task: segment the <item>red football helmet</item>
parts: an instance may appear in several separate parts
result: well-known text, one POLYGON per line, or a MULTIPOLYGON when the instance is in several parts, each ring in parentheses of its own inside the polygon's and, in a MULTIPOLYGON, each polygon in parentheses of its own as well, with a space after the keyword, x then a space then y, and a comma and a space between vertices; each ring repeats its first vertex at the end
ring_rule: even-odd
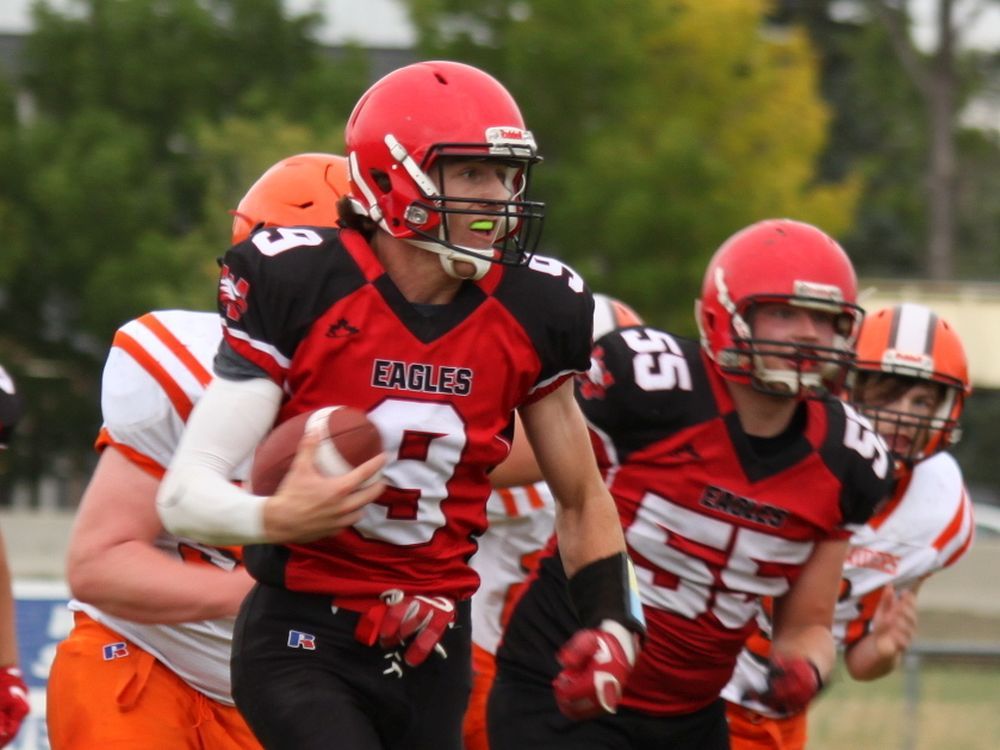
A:
POLYGON ((902 453, 894 447, 894 457, 905 464, 911 464, 957 442, 960 436, 959 422, 965 399, 971 392, 967 360, 961 339, 952 327, 928 308, 917 304, 905 303, 867 315, 858 340, 855 372, 849 394, 853 403, 870 418, 892 447, 900 444, 892 437, 901 430, 921 431, 925 437, 906 442, 907 450, 902 453), (887 376, 902 379, 905 387, 921 380, 942 386, 942 398, 933 416, 917 416, 879 406, 870 399, 871 385, 887 376))
POLYGON ((482 278, 492 262, 516 265, 526 263, 537 245, 545 206, 524 199, 530 168, 539 158, 535 141, 511 95, 497 80, 479 69, 457 62, 436 61, 411 64, 382 77, 361 97, 348 120, 345 135, 355 207, 392 236, 439 254, 446 272, 455 277, 454 261, 470 262, 476 269, 475 278, 482 278), (448 195, 439 167, 446 156, 498 161, 510 169, 508 200, 463 199, 448 195), (492 215, 493 248, 484 249, 460 246, 449 238, 448 216, 461 215, 492 215))
POLYGON ((593 330, 592 336, 595 341, 607 333, 619 328, 643 324, 641 317, 629 306, 619 300, 596 292, 593 296, 594 301, 593 330))
POLYGON ((703 346, 723 377, 736 382, 749 383, 762 392, 807 398, 840 389, 845 379, 863 312, 856 303, 857 283, 852 264, 842 248, 832 238, 812 225, 787 219, 760 221, 738 232, 725 241, 715 253, 706 270, 700 299, 696 303, 696 314, 703 346), (836 314, 833 346, 802 345, 754 338, 753 315, 756 305, 778 303, 836 314), (762 358, 769 355, 794 363, 793 369, 766 368, 762 358))
POLYGON ((322 153, 303 153, 281 160, 269 168, 250 188, 233 212, 232 244, 240 243, 258 228, 272 226, 310 226, 335 227, 338 217, 337 200, 350 192, 347 171, 347 160, 344 156, 322 153))

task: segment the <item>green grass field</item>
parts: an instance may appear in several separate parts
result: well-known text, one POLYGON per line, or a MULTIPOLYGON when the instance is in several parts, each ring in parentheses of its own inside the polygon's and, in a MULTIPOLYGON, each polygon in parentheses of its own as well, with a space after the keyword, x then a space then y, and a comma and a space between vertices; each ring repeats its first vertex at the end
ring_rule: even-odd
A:
POLYGON ((1000 750, 1000 669, 995 662, 991 665, 957 665, 925 664, 920 668, 918 686, 919 699, 912 713, 907 707, 905 678, 901 669, 881 680, 869 683, 855 682, 840 668, 831 684, 810 713, 810 750, 1000 750))

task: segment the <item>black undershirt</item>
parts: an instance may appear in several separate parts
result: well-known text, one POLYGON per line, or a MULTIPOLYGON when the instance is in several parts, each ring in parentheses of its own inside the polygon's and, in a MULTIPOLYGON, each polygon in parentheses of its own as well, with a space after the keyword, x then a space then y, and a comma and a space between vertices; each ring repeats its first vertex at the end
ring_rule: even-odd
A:
POLYGON ((766 437, 747 435, 748 442, 758 457, 767 458, 777 455, 790 446, 802 435, 805 429, 807 412, 804 403, 800 403, 786 429, 776 436, 766 437))

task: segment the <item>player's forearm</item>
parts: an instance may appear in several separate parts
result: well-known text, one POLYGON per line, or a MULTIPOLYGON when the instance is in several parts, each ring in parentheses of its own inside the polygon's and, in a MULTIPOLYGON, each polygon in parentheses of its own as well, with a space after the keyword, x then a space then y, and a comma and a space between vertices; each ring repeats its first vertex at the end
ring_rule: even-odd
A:
POLYGON ((567 575, 571 576, 587 563, 623 552, 625 548, 623 533, 615 504, 597 468, 586 424, 573 395, 572 383, 568 381, 558 389, 539 401, 521 409, 521 419, 539 465, 557 501, 556 525, 562 559, 567 575))
POLYGON ((572 576, 580 568, 593 561, 611 556, 626 550, 619 517, 613 501, 602 483, 589 489, 582 501, 562 502, 557 506, 556 525, 562 562, 568 576, 572 576))
POLYGON ((263 379, 236 382, 218 379, 213 382, 192 413, 183 437, 157 494, 157 510, 165 528, 178 535, 187 536, 212 544, 245 544, 265 542, 263 507, 267 499, 241 490, 228 482, 234 470, 253 450, 272 425, 281 401, 281 390, 273 383, 263 379))
POLYGON ((884 645, 880 648, 879 639, 875 633, 869 633, 846 651, 845 656, 845 666, 853 679, 861 681, 868 681, 877 679, 891 673, 898 665, 903 652, 892 649, 887 649, 884 645))
POLYGON ((165 528, 176 535, 189 537, 212 545, 242 545, 268 542, 264 529, 264 505, 268 498, 251 494, 229 483, 216 471, 194 462, 183 460, 165 476, 157 497, 157 511, 165 528))
POLYGON ((820 624, 811 624, 797 625, 789 624, 776 633, 773 643, 773 652, 789 655, 803 657, 813 662, 824 681, 832 671, 836 657, 836 646, 830 628, 820 624))
POLYGON ((166 624, 219 618, 235 615, 243 598, 252 585, 252 580, 245 570, 226 571, 209 564, 189 564, 172 558, 143 542, 131 541, 116 545, 89 559, 72 560, 66 576, 73 596, 111 615, 137 622, 166 624))
POLYGON ((785 595, 774 600, 773 610, 774 638, 774 652, 808 658, 819 671, 821 677, 825 679, 833 669, 836 657, 836 645, 831 630, 837 593, 847 547, 847 539, 830 539, 817 544, 799 576, 785 595))

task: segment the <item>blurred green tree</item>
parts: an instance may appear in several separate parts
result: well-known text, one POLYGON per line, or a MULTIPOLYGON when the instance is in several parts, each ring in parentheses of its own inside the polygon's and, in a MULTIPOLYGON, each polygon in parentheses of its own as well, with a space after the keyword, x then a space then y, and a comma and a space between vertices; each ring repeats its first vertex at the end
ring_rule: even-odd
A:
POLYGON ((98 421, 97 389, 101 362, 116 326, 149 309, 167 307, 213 308, 217 257, 228 244, 230 218, 226 213, 267 165, 294 152, 340 150, 345 117, 370 79, 368 54, 354 46, 333 58, 316 38, 318 14, 288 15, 281 0, 77 0, 55 4, 44 0, 34 6, 34 30, 26 39, 23 79, 16 83, 30 103, 18 119, 11 92, 0 89, 0 218, 5 220, 4 262, 0 271, 0 335, 5 361, 26 390, 32 408, 18 450, 25 454, 15 465, 19 473, 72 473, 83 458, 98 421))
POLYGON ((836 113, 830 140, 821 160, 821 176, 837 180, 845 169, 859 169, 867 178, 852 230, 844 238, 863 275, 976 279, 992 264, 1000 229, 1000 204, 994 199, 1000 152, 1000 131, 971 126, 960 115, 975 98, 991 96, 984 84, 996 78, 1000 52, 967 47, 962 40, 987 5, 998 0, 972 0, 961 4, 936 0, 933 4, 937 41, 929 52, 916 48, 908 33, 911 3, 865 0, 845 4, 830 0, 779 0, 772 17, 776 24, 805 24, 820 55, 823 95, 836 113))
POLYGON ((860 172, 846 172, 833 181, 818 181, 815 164, 827 143, 830 113, 819 95, 816 56, 803 30, 768 24, 769 2, 740 0, 635 0, 631 2, 536 0, 409 0, 423 54, 467 60, 495 73, 514 92, 547 160, 537 171, 537 193, 547 200, 546 251, 571 260, 595 288, 622 296, 650 319, 668 323, 674 330, 693 332, 692 306, 707 259, 723 239, 746 224, 771 216, 790 216, 812 222, 837 236, 848 231, 862 185, 860 172))

